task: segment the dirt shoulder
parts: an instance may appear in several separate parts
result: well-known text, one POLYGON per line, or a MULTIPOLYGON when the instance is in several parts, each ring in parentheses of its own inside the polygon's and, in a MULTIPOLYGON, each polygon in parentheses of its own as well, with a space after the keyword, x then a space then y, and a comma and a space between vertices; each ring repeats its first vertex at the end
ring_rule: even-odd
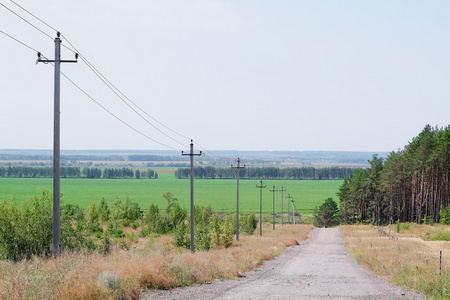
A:
POLYGON ((274 260, 265 262, 261 268, 247 273, 245 277, 234 280, 220 280, 213 283, 195 287, 180 288, 168 291, 150 291, 142 294, 141 299, 424 299, 424 297, 413 292, 388 283, 383 277, 375 277, 352 259, 344 248, 339 230, 335 228, 316 228, 309 234, 309 238, 300 244, 286 249, 284 253, 274 260))

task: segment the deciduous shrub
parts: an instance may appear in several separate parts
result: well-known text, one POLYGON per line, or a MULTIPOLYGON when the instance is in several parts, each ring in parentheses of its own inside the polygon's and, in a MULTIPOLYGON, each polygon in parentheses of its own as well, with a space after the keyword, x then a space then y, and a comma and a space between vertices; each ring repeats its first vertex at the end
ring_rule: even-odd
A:
POLYGON ((240 230, 244 233, 249 235, 253 234, 253 233, 255 230, 256 229, 258 220, 256 218, 254 214, 247 214, 240 217, 240 230))
POLYGON ((440 210, 440 220, 441 224, 448 225, 450 225, 450 205, 440 210))

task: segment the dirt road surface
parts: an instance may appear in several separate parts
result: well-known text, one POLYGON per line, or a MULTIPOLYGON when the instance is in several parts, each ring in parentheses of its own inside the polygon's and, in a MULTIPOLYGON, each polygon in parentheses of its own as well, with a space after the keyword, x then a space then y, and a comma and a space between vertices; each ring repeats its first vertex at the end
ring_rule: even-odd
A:
POLYGON ((424 297, 413 292, 388 283, 384 277, 375 277, 352 259, 345 249, 338 228, 316 228, 309 234, 309 238, 298 246, 287 248, 284 253, 274 260, 266 262, 261 268, 246 273, 247 277, 240 278, 235 280, 223 280, 200 286, 180 288, 168 291, 151 291, 143 294, 140 299, 294 299, 414 299, 424 299, 424 297))

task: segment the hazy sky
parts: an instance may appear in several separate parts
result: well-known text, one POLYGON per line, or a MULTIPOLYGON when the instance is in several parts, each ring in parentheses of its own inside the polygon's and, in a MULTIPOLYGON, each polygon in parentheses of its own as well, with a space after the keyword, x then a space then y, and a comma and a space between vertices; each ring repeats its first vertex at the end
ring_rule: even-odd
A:
MULTIPOLYGON (((77 64, 62 64, 61 70, 87 93, 123 121, 154 140, 173 148, 188 150, 191 137, 207 150, 317 150, 390 151, 402 148, 428 124, 443 126, 450 125, 450 1, 360 1, 278 0, 274 1, 146 0, 119 1, 17 0, 16 2, 61 32, 64 46, 70 46, 65 38, 77 48, 83 56, 125 95, 156 120, 185 137, 175 134, 151 119, 145 121, 127 106, 80 60, 77 64), (149 122, 174 139, 177 143, 158 132, 149 122)), ((0 33, 0 149, 51 149, 53 144, 53 67, 49 64, 35 64, 37 57, 35 52, 0 33)), ((114 118, 64 78, 61 78, 61 149, 170 149, 144 137, 114 118)), ((49 59, 54 59, 54 31, 24 12, 11 1, 0 0, 3 4, 21 15, 50 36, 46 36, 0 6, 0 29, 41 52, 49 59)), ((62 47, 62 59, 73 59, 73 53, 62 47)))

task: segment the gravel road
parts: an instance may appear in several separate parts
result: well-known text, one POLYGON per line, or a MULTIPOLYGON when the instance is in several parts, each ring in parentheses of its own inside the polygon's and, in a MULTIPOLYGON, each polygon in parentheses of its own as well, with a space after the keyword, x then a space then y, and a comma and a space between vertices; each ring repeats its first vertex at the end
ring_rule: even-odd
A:
POLYGON ((140 299, 294 299, 424 299, 424 297, 413 292, 388 283, 383 277, 375 277, 352 259, 345 249, 338 228, 316 228, 309 234, 309 238, 297 246, 290 247, 281 255, 274 260, 265 262, 261 268, 246 273, 247 277, 243 277, 235 280, 222 280, 201 286, 180 288, 168 291, 151 291, 143 294, 140 299))

